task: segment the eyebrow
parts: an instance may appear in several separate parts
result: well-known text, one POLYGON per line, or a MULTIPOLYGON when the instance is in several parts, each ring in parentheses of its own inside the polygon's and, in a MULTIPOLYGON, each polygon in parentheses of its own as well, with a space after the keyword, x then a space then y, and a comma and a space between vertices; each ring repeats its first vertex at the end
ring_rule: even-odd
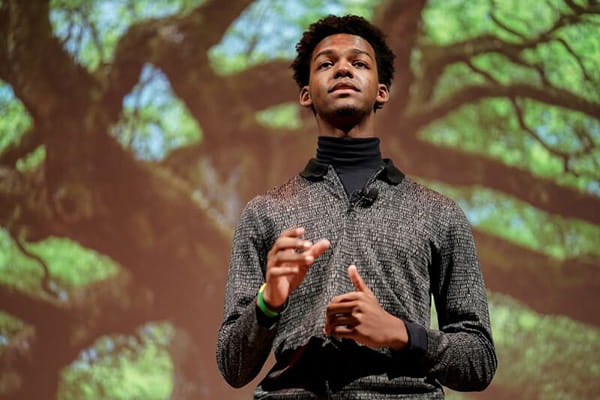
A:
MULTIPOLYGON (((316 59, 321 56, 334 54, 336 53, 334 50, 330 49, 325 49, 314 56, 313 60, 316 59)), ((373 59, 369 53, 367 51, 354 48, 355 49, 351 49, 351 52, 355 54, 363 54, 367 56, 372 59, 373 59)))

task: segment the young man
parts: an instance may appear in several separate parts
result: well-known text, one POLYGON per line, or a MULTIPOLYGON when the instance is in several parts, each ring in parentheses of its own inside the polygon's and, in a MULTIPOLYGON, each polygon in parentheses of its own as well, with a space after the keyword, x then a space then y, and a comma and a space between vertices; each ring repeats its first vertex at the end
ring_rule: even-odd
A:
POLYGON ((486 294, 468 222, 458 207, 450 200, 413 182, 396 169, 390 160, 382 160, 374 130, 375 111, 388 101, 393 72, 393 56, 379 30, 360 17, 329 16, 310 26, 297 46, 297 57, 292 66, 300 89, 300 104, 313 110, 319 130, 317 154, 298 176, 252 200, 244 210, 235 233, 226 292, 224 320, 218 335, 217 358, 222 375, 234 387, 244 386, 258 374, 272 348, 277 363, 255 390, 255 399, 443 399, 442 384, 457 390, 483 390, 492 379, 497 363, 490 330, 486 294), (429 328, 431 295, 438 311, 439 330, 429 328))

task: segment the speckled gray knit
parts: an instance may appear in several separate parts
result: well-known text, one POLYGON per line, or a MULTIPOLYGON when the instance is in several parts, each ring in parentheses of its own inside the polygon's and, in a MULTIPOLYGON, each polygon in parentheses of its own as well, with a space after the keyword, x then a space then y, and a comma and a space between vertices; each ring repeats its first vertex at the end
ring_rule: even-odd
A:
POLYGON ((350 205, 343 187, 333 168, 311 161, 302 174, 250 201, 244 210, 234 236, 226 293, 224 321, 219 332, 216 360, 223 375, 232 386, 242 387, 257 375, 272 348, 279 363, 255 391, 255 399, 443 399, 442 384, 457 390, 483 390, 493 378, 497 363, 490 329, 486 295, 469 225, 463 213, 451 200, 406 178, 388 161, 366 187, 378 189, 375 202, 350 205), (326 308, 332 297, 355 290, 346 273, 349 264, 354 264, 385 310, 406 321, 429 327, 431 294, 436 302, 439 330, 427 329, 426 353, 415 353, 357 346, 353 341, 333 339, 323 334, 326 308), (255 300, 258 289, 265 280, 266 254, 281 232, 290 227, 304 227, 306 240, 330 239, 331 246, 310 268, 303 282, 292 294, 279 319, 270 324, 261 323, 266 317, 257 314, 255 300), (293 361, 294 368, 285 367, 294 351, 302 346, 307 350, 293 361))

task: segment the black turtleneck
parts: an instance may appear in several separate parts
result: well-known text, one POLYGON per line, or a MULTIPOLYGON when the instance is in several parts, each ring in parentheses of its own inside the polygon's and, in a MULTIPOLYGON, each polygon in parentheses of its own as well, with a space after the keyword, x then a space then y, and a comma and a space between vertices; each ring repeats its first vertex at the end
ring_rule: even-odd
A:
POLYGON ((368 181, 382 164, 382 160, 379 146, 380 142, 379 138, 374 137, 366 138, 341 138, 325 136, 319 136, 316 158, 319 162, 332 165, 339 177, 351 202, 363 189, 368 181))

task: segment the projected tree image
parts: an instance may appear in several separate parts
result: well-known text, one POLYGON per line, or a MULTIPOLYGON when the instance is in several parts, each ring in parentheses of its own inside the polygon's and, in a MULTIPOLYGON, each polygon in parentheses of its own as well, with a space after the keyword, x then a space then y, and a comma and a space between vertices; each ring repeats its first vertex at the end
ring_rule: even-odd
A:
POLYGON ((317 131, 311 112, 297 106, 298 91, 288 67, 303 28, 325 14, 360 13, 383 29, 396 55, 391 101, 376 115, 383 153, 408 175, 456 200, 472 222, 489 297, 499 368, 492 386, 480 394, 449 393, 450 399, 593 399, 600 393, 600 316, 596 309, 600 290, 600 6, 597 0, 502 1, 498 0, 454 1, 441 0, 221 1, 75 0, 35 1, 0 0, 0 399, 249 399, 251 387, 238 392, 228 388, 216 370, 214 348, 221 312, 232 233, 242 207, 253 196, 292 177, 314 155, 317 131))

